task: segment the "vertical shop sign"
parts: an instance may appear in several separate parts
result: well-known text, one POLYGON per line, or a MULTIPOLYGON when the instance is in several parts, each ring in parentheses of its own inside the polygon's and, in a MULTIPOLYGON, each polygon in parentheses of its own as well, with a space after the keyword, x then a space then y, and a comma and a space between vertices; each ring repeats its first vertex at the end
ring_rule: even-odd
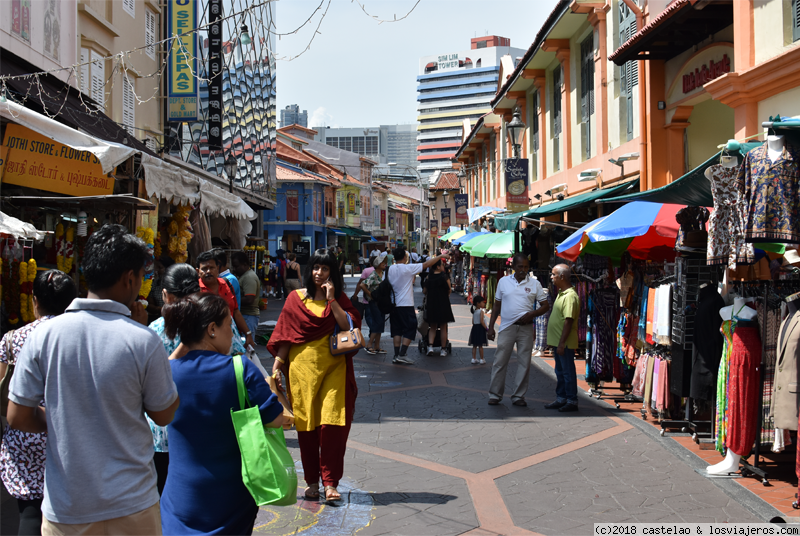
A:
POLYGON ((343 201, 339 201, 338 206, 338 211, 339 215, 338 216, 339 219, 344 219, 345 217, 345 205, 343 201))
POLYGON ((468 217, 467 213, 468 203, 468 194, 454 194, 455 210, 455 221, 457 225, 464 224, 468 224, 468 217))
POLYGON ((441 224, 443 229, 449 229, 451 222, 451 208, 441 208, 441 224))
POLYGON ((386 210, 381 210, 380 213, 380 228, 382 229, 386 229, 386 210))
POLYGON ((347 194, 348 204, 348 212, 352 214, 356 213, 356 198, 355 194, 351 192, 347 194))
POLYGON ((395 217, 394 213, 390 213, 389 215, 388 226, 389 230, 394 231, 396 231, 395 224, 395 217))
POLYGON ((222 93, 223 80, 222 69, 223 64, 222 43, 222 0, 209 0, 208 4, 210 24, 208 30, 209 34, 208 67, 209 73, 208 122, 209 144, 210 148, 219 150, 223 148, 222 130, 223 126, 222 116, 224 111, 222 93))
POLYGON ((504 161, 505 169, 506 193, 506 208, 511 212, 518 212, 528 210, 530 204, 528 194, 528 159, 508 159, 504 161))
POLYGON ((197 34, 191 30, 197 28, 197 0, 168 0, 167 7, 168 28, 170 37, 178 36, 169 43, 168 74, 168 120, 181 122, 196 121, 198 117, 198 109, 197 96, 198 92, 197 65, 197 34))
POLYGON ((421 215, 417 213, 415 214, 414 215, 414 231, 417 229, 421 227, 420 216, 421 215))
POLYGON ((430 232, 432 236, 438 236, 439 232, 438 227, 438 221, 436 220, 430 220, 430 232))

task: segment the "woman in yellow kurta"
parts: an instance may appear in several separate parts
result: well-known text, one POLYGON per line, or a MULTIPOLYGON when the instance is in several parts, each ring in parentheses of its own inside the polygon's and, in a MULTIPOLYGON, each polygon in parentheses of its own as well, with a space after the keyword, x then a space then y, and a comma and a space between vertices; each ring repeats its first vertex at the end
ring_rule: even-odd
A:
POLYGON ((330 352, 329 339, 337 324, 342 331, 350 329, 349 314, 355 327, 361 327, 361 318, 349 299, 342 291, 343 283, 334 251, 319 249, 310 257, 304 276, 304 287, 289 294, 275 329, 268 344, 268 349, 276 357, 272 372, 283 371, 287 378, 288 392, 294 413, 305 479, 308 486, 305 491, 306 499, 316 499, 320 497, 319 482, 321 477, 325 492, 325 501, 336 501, 342 498, 336 489, 343 474, 344 456, 357 393, 351 354, 334 357, 330 352))

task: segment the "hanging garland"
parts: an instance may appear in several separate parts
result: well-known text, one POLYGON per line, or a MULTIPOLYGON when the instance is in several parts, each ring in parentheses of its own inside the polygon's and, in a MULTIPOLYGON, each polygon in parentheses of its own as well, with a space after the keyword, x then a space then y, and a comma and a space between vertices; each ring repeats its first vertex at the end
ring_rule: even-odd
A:
POLYGON ((56 241, 55 245, 56 251, 57 268, 61 271, 66 273, 64 269, 64 254, 65 250, 64 233, 64 228, 63 223, 57 223, 55 230, 55 235, 56 241))
POLYGON ((28 263, 24 261, 19 263, 20 303, 20 316, 23 323, 27 323, 32 322, 35 318, 33 303, 33 298, 32 294, 33 282, 36 276, 37 265, 35 260, 31 259, 28 263))
POLYGON ((160 258, 162 255, 161 232, 159 231, 156 235, 155 239, 154 248, 154 254, 155 258, 160 258))
POLYGON ((138 227, 136 235, 140 238, 147 244, 148 253, 148 257, 145 263, 145 273, 139 295, 141 299, 147 299, 151 291, 153 283, 154 275, 154 231, 150 228, 138 227))
POLYGON ((65 242, 65 246, 64 273, 69 274, 72 270, 74 259, 74 245, 75 227, 71 226, 66 230, 65 242))
POLYGON ((176 212, 173 214, 172 219, 168 226, 169 239, 168 240, 168 249, 170 257, 177 263, 185 263, 188 258, 188 245, 193 236, 191 225, 189 221, 190 206, 182 206, 177 208, 176 212))

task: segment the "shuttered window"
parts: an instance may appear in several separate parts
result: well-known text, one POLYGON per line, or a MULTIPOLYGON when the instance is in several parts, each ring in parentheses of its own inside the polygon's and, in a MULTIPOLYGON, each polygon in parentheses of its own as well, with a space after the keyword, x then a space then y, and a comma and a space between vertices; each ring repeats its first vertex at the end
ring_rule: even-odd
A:
POLYGON ((595 64, 594 61, 594 37, 591 33, 581 44, 581 115, 582 121, 581 130, 583 155, 585 159, 591 158, 592 123, 591 118, 594 113, 595 102, 594 79, 595 64))
MULTIPOLYGON (((627 139, 631 140, 633 136, 633 101, 634 89, 638 84, 638 61, 633 60, 627 62, 620 67, 620 96, 623 100, 623 104, 626 108, 626 127, 627 139)), ((626 4, 620 1, 620 22, 619 26, 620 30, 620 45, 624 44, 637 32, 636 19, 635 15, 626 4)))
POLYGON ((133 84, 136 82, 130 77, 124 74, 122 83, 123 89, 122 124, 131 135, 135 135, 135 93, 133 84))
POLYGON ((122 0, 122 6, 125 12, 127 13, 134 18, 135 18, 135 1, 137 0, 122 0))
POLYGON ((155 152, 159 151, 158 150, 158 143, 156 138, 151 136, 146 136, 145 143, 146 147, 152 151, 155 152))
POLYGON ((286 220, 289 221, 299 221, 299 215, 298 190, 286 190, 287 205, 286 209, 287 213, 286 220))
POLYGON ((533 111, 532 130, 533 133, 532 138, 532 152, 537 153, 539 150, 539 119, 540 95, 538 91, 533 95, 533 102, 532 107, 533 111))
POLYGON ((91 69, 90 58, 90 52, 88 48, 80 48, 80 61, 81 65, 80 72, 80 86, 81 92, 87 95, 90 95, 90 73, 91 69))
POLYGON ((154 44, 156 40, 157 30, 157 17, 155 13, 148 9, 145 9, 145 37, 146 53, 151 59, 155 59, 155 48, 154 44))
POLYGON ((799 40, 800 40, 800 0, 791 0, 792 20, 792 36, 793 42, 799 40))
POLYGON ((90 85, 89 89, 91 98, 99 104, 100 109, 105 109, 105 61, 102 55, 93 50, 90 51, 91 56, 90 85))
POLYGON ((561 91, 562 67, 560 66, 553 71, 553 147, 553 170, 556 171, 560 170, 560 145, 559 140, 562 129, 562 96, 561 91))

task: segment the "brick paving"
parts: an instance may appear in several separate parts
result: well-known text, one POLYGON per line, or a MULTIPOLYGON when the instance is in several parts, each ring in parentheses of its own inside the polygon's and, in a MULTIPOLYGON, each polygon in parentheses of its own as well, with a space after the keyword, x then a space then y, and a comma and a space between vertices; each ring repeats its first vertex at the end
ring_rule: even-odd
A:
MULTIPOLYGON (((451 296, 457 323, 450 325, 454 354, 446 358, 421 356, 413 345, 408 352, 417 365, 410 367, 391 365, 392 343, 386 334, 382 343, 389 355, 372 356, 362 352, 355 358, 359 395, 345 463, 345 476, 340 488, 344 499, 337 507, 301 500, 294 507, 262 508, 255 527, 255 534, 473 535, 508 534, 587 534, 595 522, 764 522, 780 512, 751 490, 761 483, 753 479, 708 479, 697 472, 708 464, 690 449, 686 437, 660 437, 652 423, 642 421, 633 411, 615 411, 605 402, 581 396, 579 413, 562 414, 542 408, 554 397, 555 378, 550 362, 534 358, 526 408, 512 406, 508 397, 498 406, 487 406, 490 367, 494 356, 494 344, 485 350, 488 365, 470 366, 471 349, 466 347, 470 323, 469 308, 459 296, 451 296)), ((2 534, 13 533, 16 506, 3 491, 2 534)), ((261 319, 277 319, 282 301, 273 300, 261 319)), ((286 440, 295 460, 299 459, 295 432, 288 432, 286 440)), ((509 379, 516 370, 516 362, 511 360, 509 379)), ((273 364, 263 349, 265 367, 273 364)), ((422 298, 417 282, 417 304, 422 298)), ((779 487, 779 495, 789 487, 779 487)))

